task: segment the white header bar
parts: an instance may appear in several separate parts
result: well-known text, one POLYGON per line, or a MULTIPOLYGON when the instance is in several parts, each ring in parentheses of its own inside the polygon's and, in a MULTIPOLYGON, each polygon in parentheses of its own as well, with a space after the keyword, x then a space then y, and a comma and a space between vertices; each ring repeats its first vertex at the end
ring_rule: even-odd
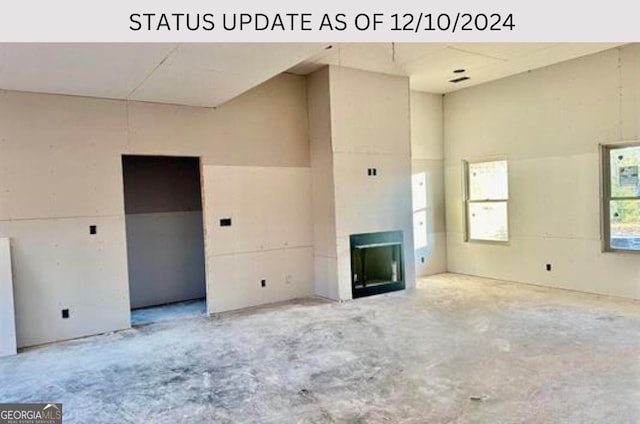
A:
POLYGON ((276 42, 346 41, 397 42, 481 42, 625 42, 640 41, 639 13, 637 2, 614 0, 604 2, 565 2, 554 0, 517 1, 511 0, 404 1, 396 0, 381 3, 326 0, 313 2, 291 1, 255 1, 153 0, 107 1, 85 0, 4 0, 0 5, 0 41, 7 42, 276 42))

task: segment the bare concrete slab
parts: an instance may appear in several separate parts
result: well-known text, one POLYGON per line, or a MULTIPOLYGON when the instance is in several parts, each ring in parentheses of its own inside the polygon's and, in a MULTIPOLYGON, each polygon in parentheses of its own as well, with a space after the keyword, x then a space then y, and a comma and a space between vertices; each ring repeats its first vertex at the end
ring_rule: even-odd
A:
POLYGON ((131 310, 131 326, 137 326, 166 321, 174 321, 187 318, 190 318, 207 315, 206 299, 197 299, 160 306, 131 310))
POLYGON ((252 311, 156 323, 121 332, 30 349, 14 357, 0 358, 0 402, 62 402, 66 423, 104 422, 217 423, 630 423, 640 422, 640 304, 630 301, 449 274, 422 279, 415 290, 360 299, 342 304, 313 300, 293 302, 252 311))

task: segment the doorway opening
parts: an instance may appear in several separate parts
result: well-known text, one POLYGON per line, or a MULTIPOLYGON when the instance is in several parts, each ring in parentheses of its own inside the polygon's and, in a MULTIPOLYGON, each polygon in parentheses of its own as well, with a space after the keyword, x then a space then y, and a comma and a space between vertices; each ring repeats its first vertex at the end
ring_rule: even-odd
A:
POLYGON ((137 325, 206 314, 206 287, 200 163, 198 157, 183 157, 122 155, 122 161, 128 265, 132 325, 137 325))

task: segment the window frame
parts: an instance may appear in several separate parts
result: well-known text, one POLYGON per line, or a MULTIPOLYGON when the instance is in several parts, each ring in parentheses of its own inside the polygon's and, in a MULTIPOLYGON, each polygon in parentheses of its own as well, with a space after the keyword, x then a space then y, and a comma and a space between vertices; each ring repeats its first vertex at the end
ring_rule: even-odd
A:
POLYGON ((630 147, 640 147, 640 140, 628 141, 617 143, 600 144, 600 171, 601 177, 600 181, 601 237, 601 251, 604 253, 613 253, 640 254, 640 250, 613 248, 611 246, 611 232, 610 209, 612 200, 622 201, 627 200, 635 200, 640 201, 640 195, 631 197, 611 197, 611 179, 610 152, 613 150, 630 147))
POLYGON ((463 176, 463 206, 464 216, 463 220, 464 230, 464 242, 469 243, 490 244, 504 246, 510 245, 511 239, 511 234, 509 214, 509 167, 507 158, 501 157, 494 157, 475 160, 462 160, 463 176), (502 161, 507 162, 507 199, 498 199, 470 200, 470 194, 469 165, 474 164, 496 162, 502 161), (471 203, 475 203, 479 204, 486 203, 505 203, 507 211, 507 240, 495 240, 475 239, 470 237, 470 229, 471 225, 469 216, 471 203))

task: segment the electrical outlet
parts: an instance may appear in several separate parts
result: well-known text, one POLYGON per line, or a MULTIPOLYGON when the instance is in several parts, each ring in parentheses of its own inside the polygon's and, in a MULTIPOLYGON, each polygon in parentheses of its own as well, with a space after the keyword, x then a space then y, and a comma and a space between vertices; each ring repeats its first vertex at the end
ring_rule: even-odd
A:
POLYGON ((63 309, 62 308, 61 313, 63 319, 68 319, 69 317, 69 309, 63 309))
POLYGON ((95 225, 90 225, 89 231, 90 235, 94 235, 97 234, 97 226, 95 225))
POLYGON ((264 280, 261 280, 261 287, 266 287, 266 280, 262 279, 264 280))
POLYGON ((551 264, 546 264, 546 269, 547 271, 551 271, 552 269, 552 268, 551 264))

